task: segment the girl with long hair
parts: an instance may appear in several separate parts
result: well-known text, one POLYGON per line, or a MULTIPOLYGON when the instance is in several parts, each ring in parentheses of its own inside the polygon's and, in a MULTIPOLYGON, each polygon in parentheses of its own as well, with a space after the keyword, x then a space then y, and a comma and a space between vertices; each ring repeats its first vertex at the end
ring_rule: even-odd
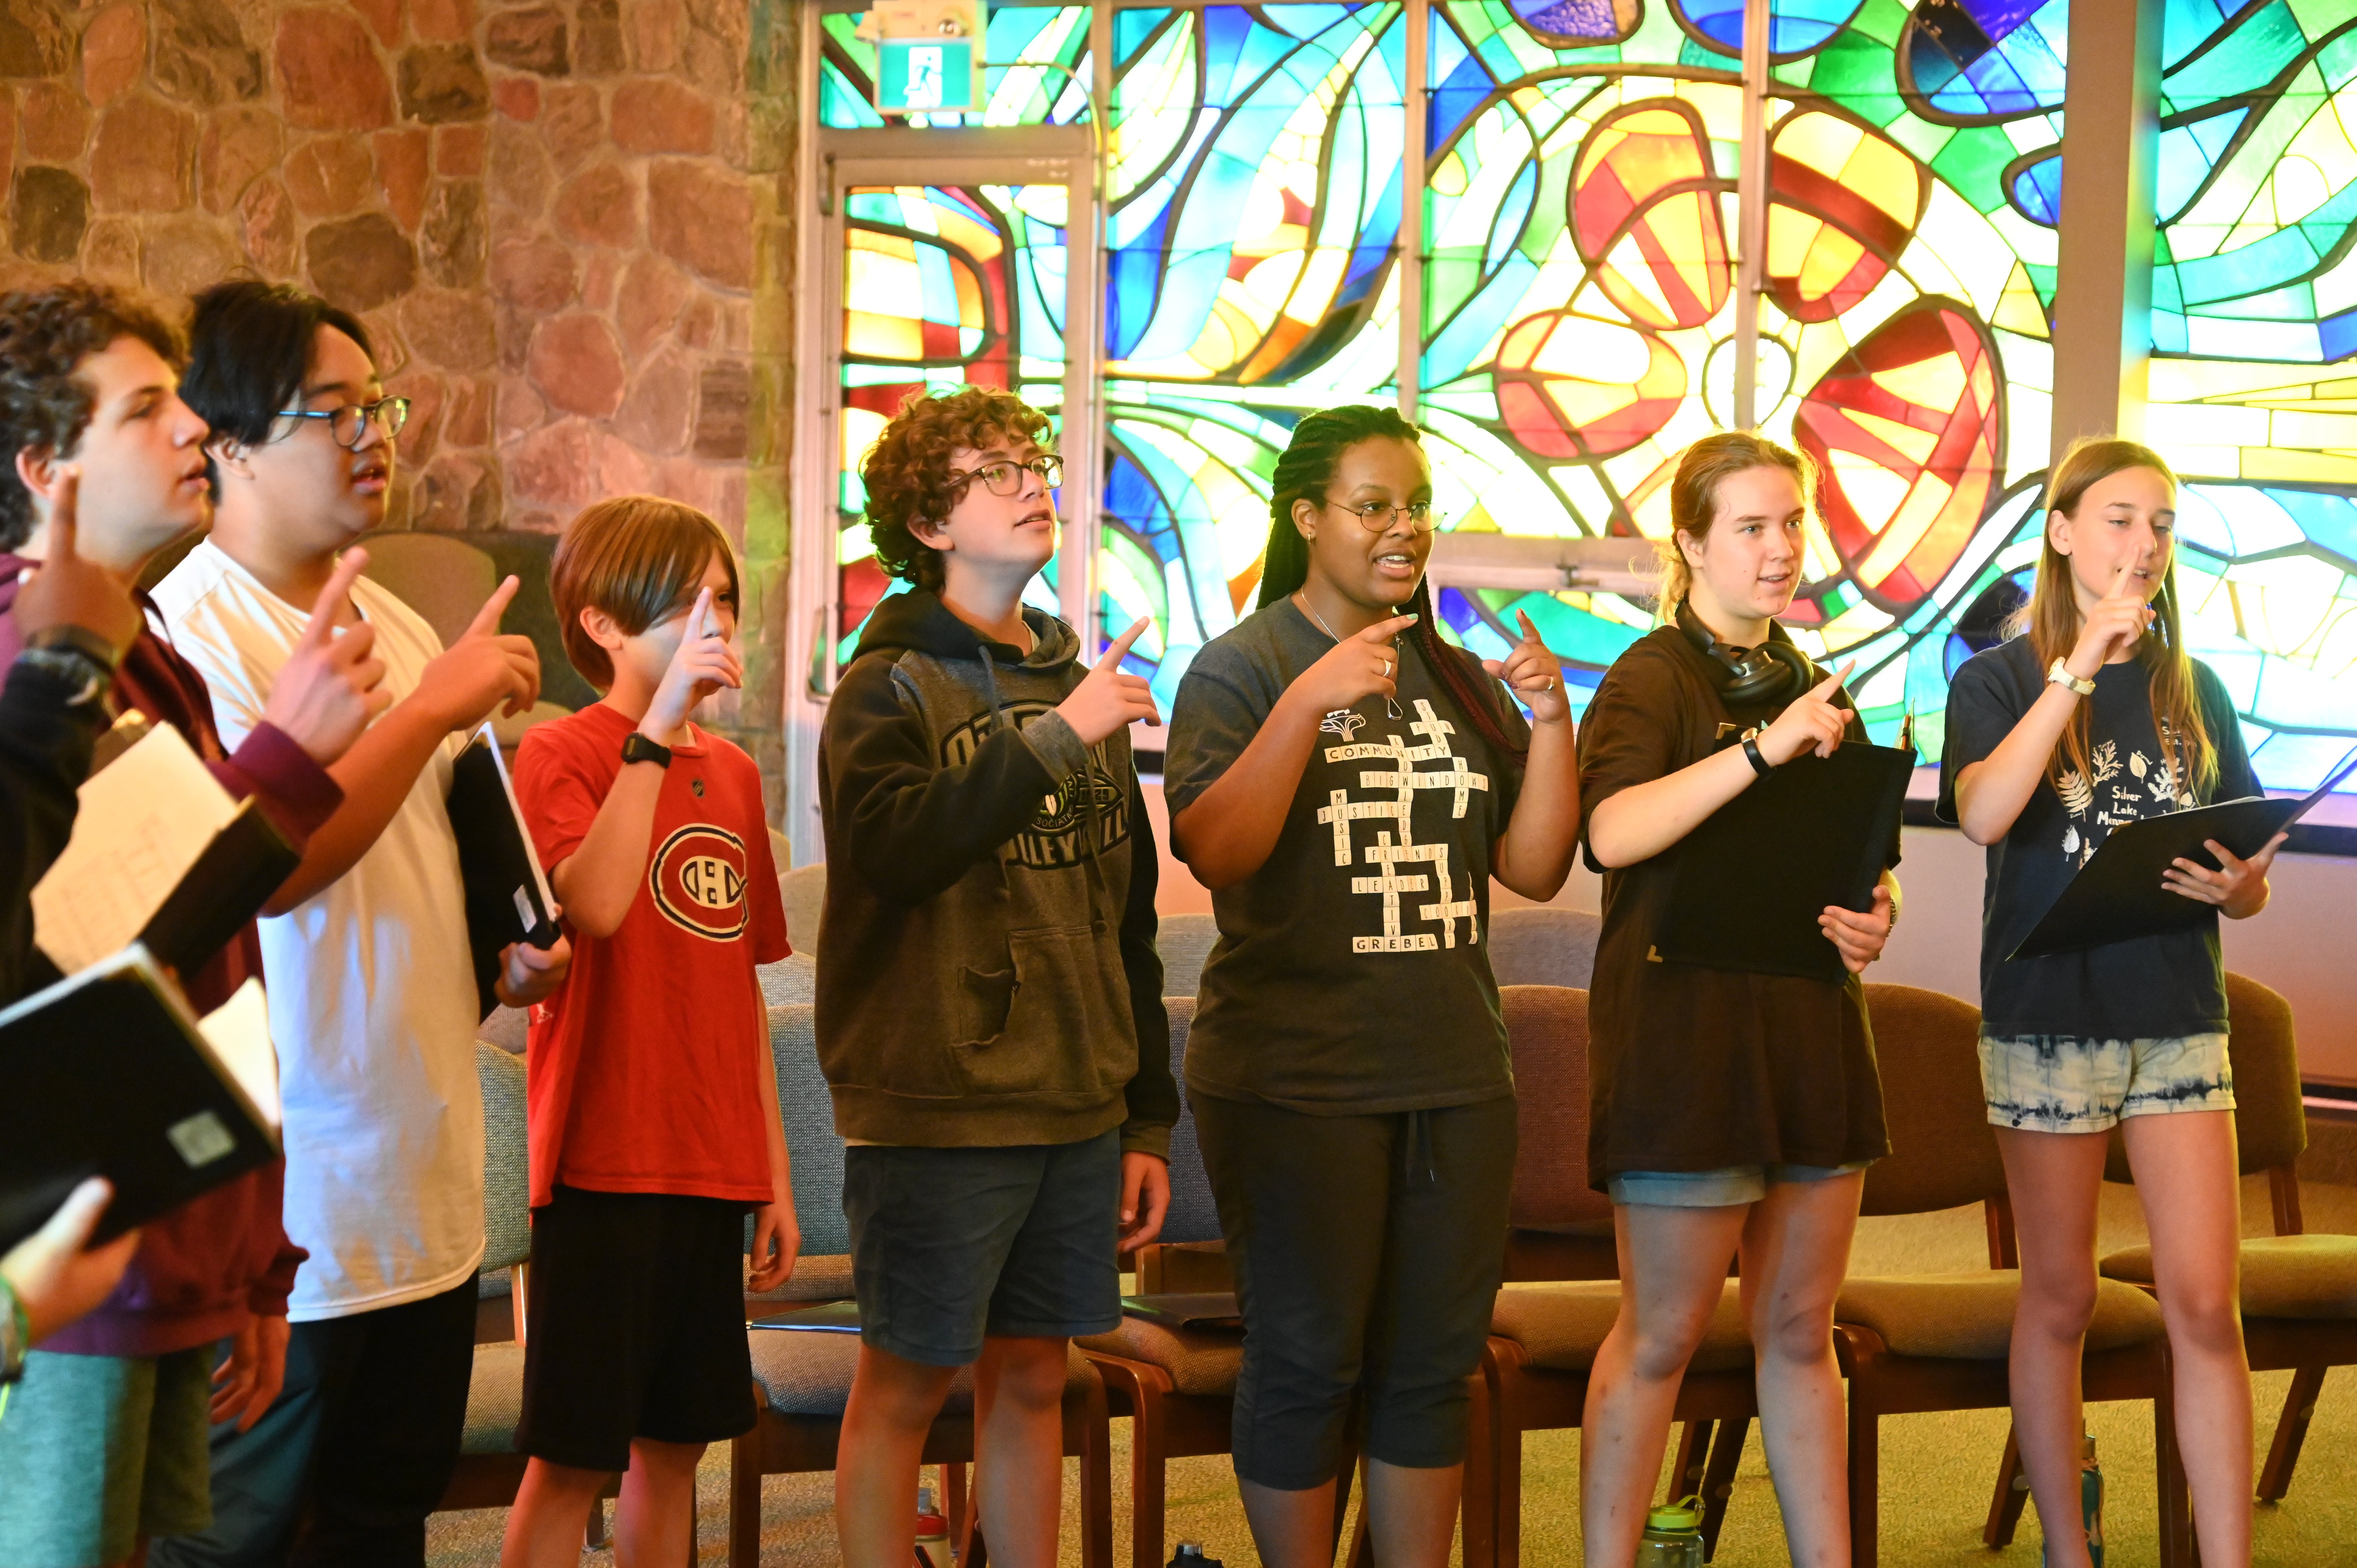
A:
POLYGON ((1424 569, 1438 521, 1418 429, 1389 408, 1351 406, 1305 415, 1277 466, 1258 611, 1200 651, 1177 693, 1165 773, 1174 849, 1212 891, 1221 937, 1205 967, 1185 1072, 1248 1332, 1234 1412, 1233 1464, 1262 1562, 1281 1568, 1328 1563, 1344 1422, 1353 1391, 1362 1390, 1372 1540, 1385 1567, 1441 1568, 1448 1562, 1466 1437, 1465 1380, 1480 1362, 1500 1277, 1515 1143, 1513 1084, 1497 989, 1488 960, 1490 878, 1541 902, 1563 886, 1577 845, 1578 793, 1572 724, 1559 661, 1529 622, 1506 659, 1482 665, 1439 637, 1424 569))
POLYGON ((1681 1382, 1740 1253, 1740 1294, 1755 1351, 1762 1432, 1793 1563, 1835 1568, 1848 1562, 1844 1394, 1833 1348, 1833 1302, 1846 1271, 1867 1164, 1889 1151, 1860 972, 1882 952, 1897 887, 1887 873, 1865 913, 1828 906, 1818 923, 1849 972, 1842 983, 1662 961, 1652 945, 1689 832, 1776 768, 1866 737, 1840 684, 1850 671, 1820 672, 1775 623, 1800 585, 1814 472, 1806 457, 1750 433, 1720 433, 1683 452, 1672 481, 1660 627, 1629 647, 1609 671, 1584 719, 1579 747, 1588 859, 1603 875, 1603 923, 1590 992, 1590 1178, 1611 1197, 1622 1286, 1619 1313, 1591 1369, 1581 1442, 1584 1556, 1590 1568, 1626 1568, 1637 1549, 1681 1382))
MULTIPOLYGON (((2044 551, 2015 637, 1966 660, 1951 684, 1940 812, 1986 850, 1980 1054, 1988 1112, 2003 1153, 2019 1237, 2022 1275, 2009 1362, 2015 1425, 2052 1568, 2083 1568, 2089 1559, 2079 1519, 2082 1350, 2097 1294, 2096 1208, 2110 1128, 2120 1126, 2151 1233, 2158 1290, 2172 1350, 2177 1422, 2203 1561, 2223 1568, 2250 1560, 2252 1396, 2239 1316, 2239 1197, 2226 999, 2216 924, 2041 958, 2007 958, 2117 824, 2258 792, 2231 700, 2217 675, 2186 651, 2174 571, 2175 478, 2160 456, 2133 442, 2105 437, 2074 443, 2048 480, 2044 551)), ((2172 891, 2239 919, 2263 909, 2279 835, 2246 862, 2212 842, 2214 867, 2180 858, 2164 876, 2172 891)))

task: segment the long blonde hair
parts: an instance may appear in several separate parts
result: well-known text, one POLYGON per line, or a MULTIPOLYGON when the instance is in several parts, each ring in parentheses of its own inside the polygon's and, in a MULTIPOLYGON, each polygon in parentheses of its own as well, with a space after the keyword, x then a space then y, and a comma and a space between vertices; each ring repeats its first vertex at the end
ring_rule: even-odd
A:
POLYGON ((1657 603, 1662 620, 1674 621, 1677 610, 1692 591, 1692 571, 1677 541, 1679 532, 1686 535, 1700 546, 1713 526, 1722 482, 1737 474, 1755 467, 1776 467, 1790 472, 1799 488, 1804 509, 1813 510, 1817 467, 1807 455, 1783 446, 1751 431, 1723 431, 1695 440, 1682 452, 1670 487, 1671 537, 1655 542, 1663 575, 1657 603))
MULTIPOLYGON (((2088 489, 2110 475, 2135 467, 2150 468, 2177 489, 2178 479, 2162 456, 2141 444, 2115 437, 2081 437, 2051 469, 2040 516, 2048 523, 2032 596, 2008 626, 2009 635, 2028 634, 2041 670, 2072 651, 2083 624, 2077 604, 2070 558, 2054 546, 2050 514, 2073 518, 2088 489)), ((2172 544, 2151 628, 2136 645, 2136 657, 2150 673, 2150 706, 2157 734, 2175 775, 2197 799, 2205 799, 2218 779, 2218 753, 2201 708, 2192 660, 2184 646, 2172 544)), ((2091 775, 2089 705, 2081 703, 2050 759, 2048 772, 2058 784, 2074 770, 2082 779, 2091 775)))

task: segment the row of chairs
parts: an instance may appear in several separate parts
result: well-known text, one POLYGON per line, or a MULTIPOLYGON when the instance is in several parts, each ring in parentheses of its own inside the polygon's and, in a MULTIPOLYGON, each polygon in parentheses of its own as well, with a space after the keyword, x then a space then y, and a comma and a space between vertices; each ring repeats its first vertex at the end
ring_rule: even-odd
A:
MULTIPOLYGON (((1869 985, 1894 1152, 1867 1175, 1867 1214, 1922 1214, 1980 1203, 1986 1215, 1989 1269, 1964 1274, 1851 1279, 1841 1293, 1836 1348, 1849 1380, 1853 1554, 1863 1568, 1876 1562, 1878 1424, 1884 1414, 2004 1406, 2006 1345, 2018 1282, 2002 1169, 1982 1108, 1974 1047, 1978 1015, 1957 1000, 1904 986, 1869 985)), ((1520 1092, 1520 1139, 1505 1272, 1483 1365, 1469 1384, 1474 1409, 1461 1528, 1468 1565, 1519 1563, 1523 1434, 1578 1425, 1589 1368, 1619 1306, 1609 1205, 1587 1187, 1587 994, 1565 984, 1507 984, 1502 992, 1520 1092)), ((2245 1242, 2244 1306, 2254 1367, 2298 1369, 2260 1486, 2263 1498, 2284 1495, 2326 1367, 2357 1363, 2357 1238, 2302 1235, 2295 1161, 2305 1142, 2289 1008, 2274 992, 2231 976, 2243 1168, 2270 1176, 2276 1235, 2245 1242)), ((1132 1316, 1116 1332, 1074 1345, 1064 1405, 1065 1453, 1079 1459, 1082 1558, 1092 1568, 1112 1563, 1110 1419, 1131 1421, 1132 1564, 1157 1568, 1164 1560, 1165 1467, 1172 1458, 1225 1452, 1241 1344, 1233 1334, 1168 1328, 1132 1316)), ((780 1092, 794 1158, 804 1258, 786 1287, 747 1302, 748 1318, 849 1298, 848 1235, 840 1209, 842 1153, 815 1056, 807 956, 764 972, 780 1092)), ((758 1564, 762 1476, 830 1470, 857 1348, 851 1335, 751 1331, 759 1423, 731 1452, 730 1562, 758 1564)), ((2085 1369, 2088 1399, 2152 1402, 2165 1564, 2191 1562, 2190 1523, 2169 1421, 2167 1340, 2151 1294, 2148 1249, 2106 1257, 2085 1369)), ((1749 1346, 1732 1281, 1681 1392, 1674 1489, 1703 1491, 1715 1541, 1754 1408, 1749 1346)), ((511 1270, 518 1327, 528 1283, 521 1061, 488 1046, 480 1058, 490 1128, 485 1271, 511 1270)), ((1141 1293, 1223 1292, 1232 1285, 1190 1115, 1173 1137, 1173 1200, 1163 1240, 1134 1259, 1141 1293)), ((497 1507, 511 1499, 522 1466, 511 1440, 521 1392, 521 1346, 490 1342, 479 1348, 466 1459, 446 1507, 497 1507)), ((1553 910, 1501 911, 1493 959, 1502 977, 1586 975, 1594 920, 1553 910)), ((942 1465, 953 1530, 973 1539, 967 1568, 987 1562, 963 1486, 973 1446, 971 1383, 961 1377, 926 1448, 926 1463, 942 1465)), ((1984 1534, 1993 1547, 2009 1541, 2025 1497, 2007 1443, 1984 1534)), ((1210 940, 1178 918, 1163 940, 1173 983, 1190 982, 1210 940)), ((1192 998, 1171 998, 1173 1070, 1181 1072, 1192 998)), ((504 1328, 496 1301, 486 1307, 487 1338, 504 1328)), ((2128 1175, 2115 1139, 2112 1179, 2128 1175)))

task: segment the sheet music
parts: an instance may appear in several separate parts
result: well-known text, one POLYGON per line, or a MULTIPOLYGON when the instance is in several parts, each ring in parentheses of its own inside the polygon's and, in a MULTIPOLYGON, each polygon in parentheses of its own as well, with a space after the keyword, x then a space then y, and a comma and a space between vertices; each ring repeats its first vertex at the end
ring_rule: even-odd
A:
POLYGON ((236 805, 174 726, 156 725, 103 771, 84 781, 71 840, 32 894, 37 943, 62 972, 73 974, 132 942, 209 844, 235 814, 236 805))
POLYGON ((224 1068, 272 1129, 279 1128, 282 1118, 274 1047, 270 1033, 267 1004, 261 982, 250 976, 225 1004, 199 1021, 199 1029, 224 1068))

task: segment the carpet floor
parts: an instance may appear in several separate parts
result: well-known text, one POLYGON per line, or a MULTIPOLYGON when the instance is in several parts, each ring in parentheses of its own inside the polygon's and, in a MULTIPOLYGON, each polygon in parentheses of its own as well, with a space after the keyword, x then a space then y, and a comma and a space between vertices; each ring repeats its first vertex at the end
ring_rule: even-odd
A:
MULTIPOLYGON (((1887 1418, 1881 1424, 1883 1562, 1891 1568, 1986 1568, 2039 1562, 2039 1528, 2034 1509, 2026 1513, 2014 1546, 1999 1554, 1982 1547, 1979 1535, 2008 1423, 2004 1411, 1887 1418)), ((2328 1376, 2289 1498, 2257 1509, 2254 1559, 2256 1568, 2303 1568, 2357 1560, 2357 1479, 2347 1461, 2357 1450, 2357 1368, 2328 1376)), ((2158 1563, 2151 1421, 2146 1407, 2091 1405, 2088 1418, 2107 1481, 2108 1568, 2141 1568, 2158 1563)), ((1976 1208, 1922 1217, 1862 1221, 1853 1272, 1870 1275, 1985 1267, 1982 1219, 1976 1208)), ((1525 1449, 1523 1556, 1534 1567, 1578 1562, 1577 1433, 1531 1434, 1525 1449)), ((1257 1564, 1226 1457, 1214 1456, 1174 1461, 1168 1482, 1168 1540, 1197 1541, 1229 1568, 1257 1564)), ((763 1568, 832 1568, 840 1562, 831 1522, 832 1477, 770 1477, 763 1487, 763 1568)), ((1760 1568, 1789 1562, 1773 1491, 1755 1429, 1736 1481, 1714 1568, 1760 1568)), ((428 1533, 430 1568, 493 1568, 504 1511, 477 1510, 436 1516, 428 1533)), ((699 1563, 726 1562, 726 1450, 708 1453, 699 1478, 699 1563)), ((2357 1187, 2304 1183, 2309 1230, 2357 1234, 2357 1187)), ((2134 1189, 2108 1187, 2104 1190, 2102 1250, 2137 1245, 2147 1238, 2134 1189)), ((1127 1423, 1114 1423, 1114 1561, 1127 1564, 1127 1423)), ((2263 1455, 2291 1376, 2283 1372, 2256 1378, 2257 1445, 2263 1455)), ((2245 1234, 2269 1234, 2266 1186, 2255 1179, 2244 1190, 2245 1234)), ((1067 1530, 1060 1568, 1075 1568, 1081 1560, 1072 1519, 1078 1477, 1067 1474, 1067 1530)), ((606 1568, 610 1550, 584 1552, 585 1568, 606 1568)))

